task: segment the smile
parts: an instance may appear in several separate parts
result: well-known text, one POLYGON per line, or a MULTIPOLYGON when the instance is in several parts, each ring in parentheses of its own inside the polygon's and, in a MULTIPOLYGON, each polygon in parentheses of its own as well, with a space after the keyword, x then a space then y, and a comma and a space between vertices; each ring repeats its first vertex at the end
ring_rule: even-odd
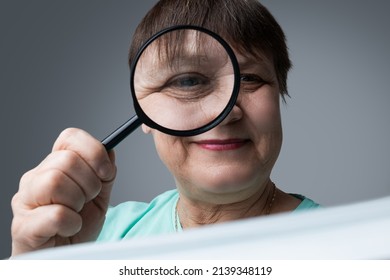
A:
POLYGON ((195 142, 196 144, 202 148, 207 150, 218 151, 222 151, 235 150, 240 148, 247 144, 250 141, 246 139, 229 139, 223 140, 215 139, 212 139, 208 140, 203 140, 195 142))

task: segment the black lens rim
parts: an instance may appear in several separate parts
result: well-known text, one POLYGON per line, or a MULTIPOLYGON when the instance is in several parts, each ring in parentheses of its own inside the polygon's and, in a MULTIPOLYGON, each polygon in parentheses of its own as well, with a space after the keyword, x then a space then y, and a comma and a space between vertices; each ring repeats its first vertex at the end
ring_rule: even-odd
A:
POLYGON ((203 27, 192 25, 177 25, 171 27, 165 28, 154 35, 145 42, 139 50, 134 60, 131 65, 130 84, 131 93, 133 100, 133 105, 136 113, 141 122, 150 127, 158 130, 166 134, 182 137, 194 136, 205 132, 215 127, 223 121, 234 107, 238 97, 240 85, 240 71, 238 62, 233 50, 225 40, 217 34, 203 27), (181 30, 183 29, 188 29, 203 32, 211 36, 221 44, 227 52, 232 63, 234 74, 234 84, 231 97, 223 111, 212 121, 198 128, 189 130, 178 130, 170 129, 160 125, 148 117, 146 113, 142 109, 136 97, 135 93, 134 82, 135 68, 142 54, 149 45, 155 40, 165 34, 177 30, 181 30))

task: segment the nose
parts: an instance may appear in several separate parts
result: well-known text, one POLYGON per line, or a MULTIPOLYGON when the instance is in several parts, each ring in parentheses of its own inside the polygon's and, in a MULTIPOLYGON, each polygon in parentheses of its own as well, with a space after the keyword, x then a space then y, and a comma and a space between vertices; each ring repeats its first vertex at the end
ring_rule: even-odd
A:
POLYGON ((242 119, 244 113, 243 113, 241 100, 240 95, 242 94, 239 94, 236 102, 234 106, 230 112, 226 117, 221 123, 221 125, 225 125, 228 124, 233 123, 242 119))

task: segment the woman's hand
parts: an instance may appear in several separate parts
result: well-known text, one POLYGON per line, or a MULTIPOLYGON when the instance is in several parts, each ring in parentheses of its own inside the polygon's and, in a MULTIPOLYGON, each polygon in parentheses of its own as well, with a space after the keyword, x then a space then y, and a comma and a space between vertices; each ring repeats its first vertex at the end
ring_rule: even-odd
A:
POLYGON ((35 168, 24 174, 20 181, 19 190, 12 199, 12 208, 14 216, 12 224, 12 255, 40 249, 95 240, 103 225, 116 172, 115 161, 113 150, 108 153, 100 142, 82 130, 71 128, 62 132, 54 144, 52 152, 35 168))

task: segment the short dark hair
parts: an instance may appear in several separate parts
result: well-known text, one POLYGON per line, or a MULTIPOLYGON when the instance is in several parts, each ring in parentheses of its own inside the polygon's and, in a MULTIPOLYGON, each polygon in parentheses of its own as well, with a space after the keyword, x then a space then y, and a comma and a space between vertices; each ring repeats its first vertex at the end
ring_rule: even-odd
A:
POLYGON ((291 67, 285 35, 282 29, 270 12, 257 0, 160 0, 145 16, 135 31, 129 53, 129 62, 130 66, 137 52, 144 42, 156 33, 165 28, 177 25, 194 25, 206 28, 216 33, 226 40, 236 51, 243 55, 249 54, 260 59, 262 54, 272 55, 272 57, 282 97, 288 96, 287 85, 287 75, 291 67))

